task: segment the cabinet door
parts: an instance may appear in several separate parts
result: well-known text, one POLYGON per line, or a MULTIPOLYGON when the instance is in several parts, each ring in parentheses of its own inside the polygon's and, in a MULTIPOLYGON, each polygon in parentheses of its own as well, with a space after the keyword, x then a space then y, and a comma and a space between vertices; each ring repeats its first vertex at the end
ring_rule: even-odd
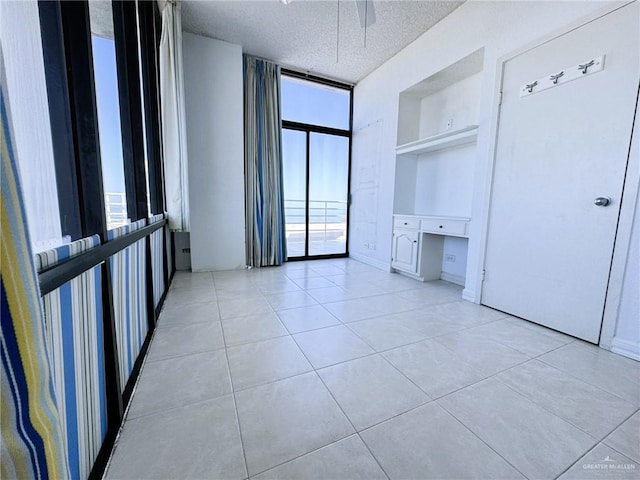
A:
POLYGON ((394 230, 392 254, 392 266, 397 269, 413 273, 417 273, 418 257, 418 247, 419 231, 394 230))

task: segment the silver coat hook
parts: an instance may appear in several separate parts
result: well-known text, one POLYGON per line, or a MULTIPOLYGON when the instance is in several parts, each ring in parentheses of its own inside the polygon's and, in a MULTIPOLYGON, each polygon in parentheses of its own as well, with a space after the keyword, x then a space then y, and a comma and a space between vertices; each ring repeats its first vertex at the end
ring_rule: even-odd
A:
POLYGON ((553 84, 557 84, 559 79, 563 76, 564 76, 564 71, 562 71, 558 73, 550 76, 550 80, 554 81, 553 82, 553 84))
POLYGON ((595 60, 592 60, 587 63, 578 65, 578 69, 580 69, 582 73, 582 74, 586 74, 589 67, 593 66, 595 62, 593 61, 595 60))
POLYGON ((538 81, 534 81, 533 83, 529 84, 527 84, 525 88, 527 89, 529 93, 532 93, 534 87, 538 85, 538 81))

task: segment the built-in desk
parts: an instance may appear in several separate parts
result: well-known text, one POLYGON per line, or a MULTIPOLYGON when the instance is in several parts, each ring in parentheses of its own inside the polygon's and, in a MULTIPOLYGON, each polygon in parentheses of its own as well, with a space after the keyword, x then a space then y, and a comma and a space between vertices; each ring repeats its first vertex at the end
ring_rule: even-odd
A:
POLYGON ((458 217, 405 215, 393 215, 392 268, 398 272, 423 281, 435 280, 440 279, 443 253, 444 237, 449 236, 468 238, 469 218, 458 217))

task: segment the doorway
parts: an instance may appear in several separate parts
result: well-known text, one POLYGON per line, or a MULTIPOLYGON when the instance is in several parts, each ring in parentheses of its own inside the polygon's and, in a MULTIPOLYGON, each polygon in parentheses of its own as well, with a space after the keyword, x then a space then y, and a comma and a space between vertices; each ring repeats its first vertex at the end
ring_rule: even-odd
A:
POLYGON ((313 82, 306 77, 302 79, 288 72, 282 76, 282 139, 285 216, 285 227, 287 243, 287 255, 289 260, 341 257, 348 256, 349 181, 351 140, 351 88, 326 81, 318 83, 319 79, 313 82))
POLYGON ((599 341, 628 157, 638 90, 638 3, 628 5, 513 58, 504 64, 501 107, 488 229, 484 279, 481 303, 594 343, 599 341))

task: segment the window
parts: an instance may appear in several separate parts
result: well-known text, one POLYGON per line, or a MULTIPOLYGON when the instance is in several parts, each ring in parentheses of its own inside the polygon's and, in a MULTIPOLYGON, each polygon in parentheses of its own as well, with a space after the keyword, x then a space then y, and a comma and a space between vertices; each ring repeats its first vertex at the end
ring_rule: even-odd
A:
POLYGON ((350 102, 351 92, 347 89, 334 87, 283 75, 281 83, 282 111, 282 118, 289 121, 346 130, 350 130, 350 102))
POLYGON ((100 144, 100 154, 101 158, 107 229, 111 229, 130 223, 130 219, 127 214, 126 191, 125 184, 119 97, 112 9, 111 1, 91 0, 89 6, 94 76, 100 144))
POLYGON ((334 256, 346 256, 348 252, 348 213, 351 124, 351 87, 334 84, 329 85, 295 77, 291 72, 282 75, 281 88, 283 127, 282 133, 283 149, 283 166, 287 254, 290 259, 323 258, 334 256))
POLYGON ((54 159, 60 222, 62 236, 69 235, 73 240, 95 234, 105 237, 107 230, 164 211, 163 183, 161 166, 157 78, 157 33, 158 9, 154 2, 129 2, 101 0, 70 2, 38 2, 54 159))

